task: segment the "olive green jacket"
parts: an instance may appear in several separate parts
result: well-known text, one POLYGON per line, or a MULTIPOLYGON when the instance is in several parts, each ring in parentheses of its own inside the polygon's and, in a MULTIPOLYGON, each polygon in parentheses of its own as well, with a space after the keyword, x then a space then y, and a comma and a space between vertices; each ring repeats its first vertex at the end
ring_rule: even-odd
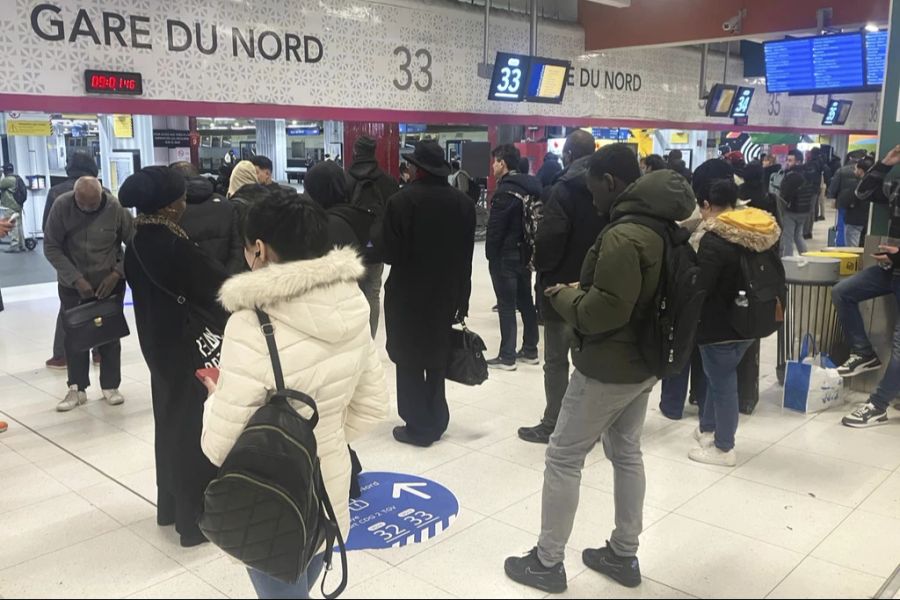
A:
MULTIPOLYGON (((582 374, 605 383, 617 384, 642 383, 653 375, 642 357, 635 325, 649 310, 660 279, 664 247, 662 238, 648 227, 634 223, 612 225, 599 237, 588 253, 582 266, 579 289, 567 288, 557 293, 551 300, 553 307, 578 333, 572 357, 575 366, 582 374)), ((613 222, 627 215, 647 215, 675 222, 687 219, 696 207, 696 199, 687 180, 671 170, 662 170, 645 175, 623 192, 614 204, 611 213, 613 222)))

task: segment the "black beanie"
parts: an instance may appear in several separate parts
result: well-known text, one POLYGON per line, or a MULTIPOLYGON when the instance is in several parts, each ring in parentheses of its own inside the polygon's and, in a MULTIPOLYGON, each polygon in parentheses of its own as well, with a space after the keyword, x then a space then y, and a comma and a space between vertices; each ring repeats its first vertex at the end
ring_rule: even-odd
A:
POLYGON ((374 158, 377 147, 377 142, 372 138, 367 136, 359 137, 354 144, 353 152, 354 158, 361 159, 374 158))
POLYGON ((734 169, 730 163, 721 159, 710 159, 699 166, 694 172, 692 178, 692 187, 696 197, 699 202, 709 199, 709 194, 712 183, 716 180, 723 179, 730 179, 733 181, 734 173, 734 169))
POLYGON ((152 166, 141 169, 128 177, 119 189, 119 200, 122 206, 137 209, 140 214, 153 214, 170 205, 185 195, 186 187, 185 178, 178 171, 165 166, 152 166))

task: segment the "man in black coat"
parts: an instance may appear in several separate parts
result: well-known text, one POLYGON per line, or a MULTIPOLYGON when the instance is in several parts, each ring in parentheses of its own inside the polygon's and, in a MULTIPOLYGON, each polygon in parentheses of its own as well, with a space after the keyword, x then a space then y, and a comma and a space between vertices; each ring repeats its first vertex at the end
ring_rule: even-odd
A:
POLYGON ((501 335, 501 343, 498 357, 487 362, 490 368, 512 371, 517 370, 517 361, 535 365, 539 363, 537 346, 539 339, 537 317, 532 294, 532 280, 529 266, 531 249, 526 238, 525 223, 525 202, 531 198, 539 198, 542 192, 541 184, 536 177, 518 172, 521 157, 517 148, 509 143, 498 147, 493 152, 493 173, 499 184, 491 202, 485 247, 493 286, 497 298, 501 335), (517 353, 517 308, 521 312, 524 330, 522 349, 517 353))
MULTIPOLYGON (((82 177, 98 177, 98 166, 91 156, 83 152, 75 152, 69 159, 66 167, 67 179, 49 189, 43 215, 42 230, 46 230, 49 214, 56 199, 62 195, 73 191, 76 181, 82 177)), ((46 368, 63 370, 67 368, 67 362, 65 348, 65 332, 62 325, 62 307, 60 307, 56 327, 53 345, 53 356, 45 362, 46 368)), ((95 361, 99 360, 99 355, 95 354, 95 361)), ((112 193, 103 188, 108 195, 112 193)))
POLYGON ((228 273, 235 274, 245 271, 244 245, 234 204, 215 192, 215 186, 211 180, 201 176, 193 164, 184 161, 171 164, 171 168, 179 172, 185 177, 188 206, 179 223, 193 242, 223 266, 228 273))
MULTIPOLYGON (((586 178, 590 160, 595 148, 594 138, 586 131, 578 130, 567 138, 563 151, 564 170, 558 175, 544 205, 544 212, 536 233, 534 262, 542 289, 578 281, 582 264, 588 251, 609 221, 608 215, 598 216, 586 178)), ((569 353, 573 336, 572 330, 553 308, 547 296, 540 297, 544 318, 544 380, 546 407, 543 418, 537 426, 519 428, 518 436, 525 441, 547 444, 554 430, 569 379, 569 353)))
POLYGON ((475 208, 469 197, 449 185, 447 178, 451 170, 437 141, 418 142, 414 153, 403 155, 414 168, 413 182, 389 199, 384 216, 383 239, 386 263, 392 266, 385 287, 385 314, 388 354, 397 367, 397 397, 399 414, 407 426, 396 427, 392 433, 397 441, 427 447, 441 438, 449 423, 449 410, 445 394, 445 377, 453 323, 467 316, 471 291, 471 276, 475 229, 475 208))
MULTIPOLYGON (((377 142, 372 137, 362 136, 355 142, 353 152, 353 163, 347 173, 347 199, 350 204, 367 208, 373 207, 378 218, 382 217, 387 200, 399 191, 399 186, 396 180, 381 169, 376 159, 377 142)), ((371 334, 374 339, 377 331, 381 308, 380 301, 384 264, 363 253, 366 271, 361 283, 361 287, 370 305, 370 324, 371 334)))

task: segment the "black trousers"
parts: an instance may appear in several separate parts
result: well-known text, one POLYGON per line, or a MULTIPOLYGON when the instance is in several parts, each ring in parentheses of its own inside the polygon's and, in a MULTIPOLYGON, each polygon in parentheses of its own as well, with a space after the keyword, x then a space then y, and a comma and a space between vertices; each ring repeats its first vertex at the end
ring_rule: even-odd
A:
MULTIPOLYGON (((118 340, 97 348, 101 358, 100 373, 100 379, 101 389, 105 390, 118 389, 121 383, 121 344, 118 340)), ((80 392, 86 390, 90 385, 90 351, 76 351, 71 348, 67 336, 65 344, 67 362, 68 382, 69 386, 77 385, 80 392)), ((63 311, 81 305, 83 301, 76 289, 59 286, 59 295, 63 311)), ((124 302, 125 281, 121 281, 113 292, 119 296, 120 302, 124 302)))
POLYGON ((420 368, 397 365, 397 398, 399 415, 406 423, 407 431, 411 437, 424 442, 433 442, 439 440, 448 427, 449 421, 449 409, 446 398, 445 387, 446 369, 427 370, 420 368))

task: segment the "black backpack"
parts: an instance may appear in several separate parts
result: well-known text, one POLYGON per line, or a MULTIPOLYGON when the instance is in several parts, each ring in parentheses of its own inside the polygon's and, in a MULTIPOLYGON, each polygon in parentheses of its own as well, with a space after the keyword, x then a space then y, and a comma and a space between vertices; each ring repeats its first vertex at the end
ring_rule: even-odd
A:
POLYGON ((331 215, 337 216, 347 223, 354 234, 360 254, 366 264, 383 262, 383 255, 382 246, 380 242, 382 221, 371 209, 367 209, 361 206, 344 203, 334 206, 326 212, 331 215))
POLYGON ((363 179, 356 182, 350 202, 350 205, 367 214, 365 221, 367 225, 365 229, 357 229, 363 221, 360 217, 348 222, 356 234, 360 244, 360 251, 366 264, 380 263, 384 260, 381 240, 385 202, 375 180, 369 179, 363 179))
POLYGON ((28 198, 28 190, 27 186, 25 182, 19 175, 15 175, 16 182, 16 186, 13 192, 13 198, 20 206, 24 206, 28 198))
POLYGON ((268 346, 277 388, 266 405, 258 409, 242 432, 220 469, 217 477, 207 487, 204 498, 204 512, 199 521, 199 528, 211 542, 248 566, 286 583, 295 583, 324 543, 325 566, 331 570, 335 541, 339 544, 343 573, 341 583, 333 593, 327 595, 321 582, 324 598, 335 598, 344 591, 347 581, 347 562, 345 545, 322 478, 314 433, 319 417, 315 401, 304 393, 286 389, 271 321, 264 312, 256 310, 268 346), (314 410, 308 421, 291 407, 287 400, 299 401, 314 410))
POLYGON ((638 340, 643 357, 652 373, 660 379, 680 374, 689 363, 695 347, 696 334, 706 295, 700 284, 700 269, 696 253, 689 242, 690 236, 689 232, 670 221, 643 215, 629 215, 615 221, 607 229, 626 223, 634 223, 648 227, 660 236, 664 243, 663 262, 659 282, 649 314, 637 322, 638 340))
POLYGON ((759 339, 767 337, 776 332, 778 328, 784 321, 784 308, 786 300, 787 290, 785 279, 785 272, 777 246, 763 252, 755 252, 745 248, 741 249, 741 279, 740 290, 746 292, 746 302, 732 304, 729 319, 732 328, 745 339, 759 339))

